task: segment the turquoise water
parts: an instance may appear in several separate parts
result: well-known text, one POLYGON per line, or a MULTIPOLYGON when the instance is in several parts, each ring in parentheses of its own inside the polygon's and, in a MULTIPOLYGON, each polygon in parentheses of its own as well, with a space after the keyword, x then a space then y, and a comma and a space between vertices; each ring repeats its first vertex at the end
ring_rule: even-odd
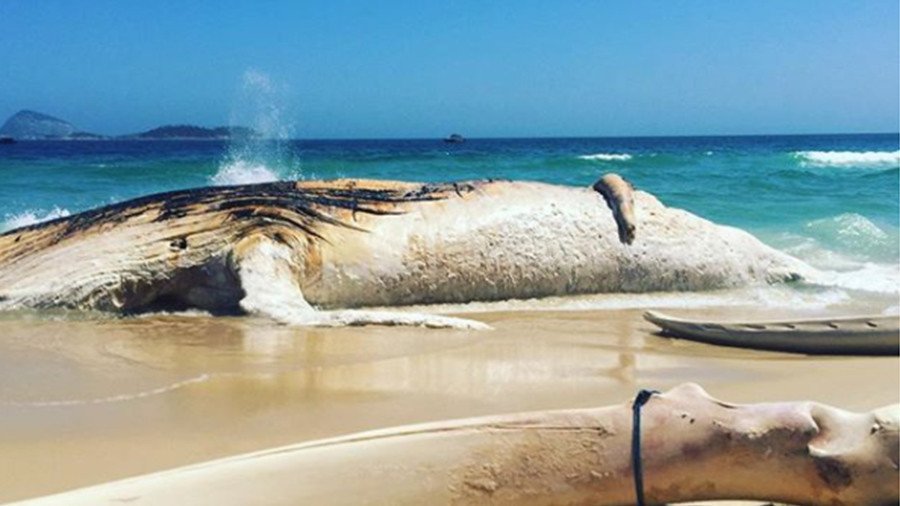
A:
POLYGON ((603 172, 616 171, 669 205, 683 208, 711 220, 745 229, 774 246, 834 275, 835 285, 896 295, 900 260, 900 141, 897 134, 869 135, 558 139, 475 139, 459 145, 433 140, 272 141, 238 145, 207 141, 144 141, 26 142, 0 146, 0 228, 7 229, 150 193, 197 186, 259 182, 277 179, 357 177, 428 181, 488 178, 521 179, 580 186, 591 185, 603 172))

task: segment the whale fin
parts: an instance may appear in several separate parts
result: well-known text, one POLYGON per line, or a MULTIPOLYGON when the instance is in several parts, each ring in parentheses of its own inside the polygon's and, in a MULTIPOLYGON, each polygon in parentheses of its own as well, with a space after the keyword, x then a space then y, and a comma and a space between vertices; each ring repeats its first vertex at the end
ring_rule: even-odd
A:
POLYGON ((636 225, 633 200, 633 186, 618 174, 608 173, 601 177, 592 187, 596 191, 601 194, 612 212, 616 223, 619 237, 621 243, 631 245, 635 239, 636 225))
POLYGON ((253 237, 246 240, 236 248, 236 269, 245 295, 238 304, 247 313, 264 316, 285 324, 294 325, 332 327, 374 325, 397 326, 416 326, 430 328, 448 328, 474 330, 491 329, 489 325, 473 320, 412 312, 355 310, 318 311, 308 303, 299 287, 298 274, 294 268, 295 262, 288 246, 265 237, 253 237))

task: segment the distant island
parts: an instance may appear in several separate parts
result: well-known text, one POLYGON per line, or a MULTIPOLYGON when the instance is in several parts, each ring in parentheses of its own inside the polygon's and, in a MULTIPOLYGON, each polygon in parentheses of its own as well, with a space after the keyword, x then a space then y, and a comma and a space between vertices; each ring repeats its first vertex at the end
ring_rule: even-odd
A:
POLYGON ((120 136, 108 136, 81 131, 69 122, 46 114, 28 110, 22 110, 11 116, 0 128, 0 137, 22 140, 220 140, 260 138, 260 134, 253 129, 239 126, 224 126, 209 128, 193 125, 166 125, 139 133, 120 136))
POLYGON ((192 125, 166 125, 147 131, 133 135, 123 136, 123 138, 130 139, 205 139, 226 140, 236 138, 257 138, 261 136, 252 129, 245 127, 222 127, 208 128, 192 125))
POLYGON ((69 138, 78 133, 76 127, 69 122, 44 114, 28 110, 22 110, 10 117, 0 128, 0 136, 11 138, 19 140, 24 139, 69 138))

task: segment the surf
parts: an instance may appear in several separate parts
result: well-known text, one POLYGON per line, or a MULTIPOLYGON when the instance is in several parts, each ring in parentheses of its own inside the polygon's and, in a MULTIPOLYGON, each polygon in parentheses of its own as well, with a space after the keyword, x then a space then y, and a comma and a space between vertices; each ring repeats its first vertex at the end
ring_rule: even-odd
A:
POLYGON ((831 167, 873 167, 880 168, 886 166, 900 166, 900 150, 896 151, 797 151, 792 154, 805 165, 831 167))

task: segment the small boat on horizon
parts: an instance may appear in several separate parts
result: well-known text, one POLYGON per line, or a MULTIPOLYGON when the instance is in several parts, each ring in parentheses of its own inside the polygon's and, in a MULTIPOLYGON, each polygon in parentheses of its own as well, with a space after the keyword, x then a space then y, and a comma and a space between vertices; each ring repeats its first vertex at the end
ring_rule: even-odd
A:
POLYGON ((0 136, 0 144, 15 144, 16 140, 12 137, 8 136, 0 136))
POLYGON ((454 133, 449 136, 445 138, 444 137, 444 142, 447 143, 461 143, 465 142, 465 140, 463 136, 459 134, 455 133, 454 133))

